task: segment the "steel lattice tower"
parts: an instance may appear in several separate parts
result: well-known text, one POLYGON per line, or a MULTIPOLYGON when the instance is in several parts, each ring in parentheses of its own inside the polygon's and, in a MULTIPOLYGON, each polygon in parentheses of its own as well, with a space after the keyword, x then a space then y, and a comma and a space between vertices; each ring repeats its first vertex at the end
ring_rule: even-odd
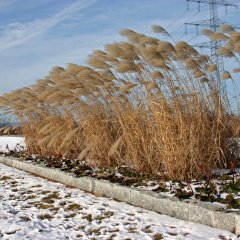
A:
MULTIPOLYGON (((185 25, 185 31, 187 34, 187 25, 191 25, 196 27, 197 33, 199 33, 199 29, 198 28, 199 26, 207 28, 215 32, 215 31, 219 31, 219 26, 224 23, 220 21, 220 20, 218 16, 218 7, 221 6, 225 6, 225 10, 227 14, 228 12, 228 7, 233 7, 238 8, 238 5, 228 3, 224 0, 186 0, 187 8, 188 11, 189 9, 189 2, 194 2, 198 4, 198 11, 200 11, 200 8, 201 4, 206 4, 209 6, 210 18, 210 19, 194 22, 186 22, 185 25)), ((194 47, 205 48, 209 48, 211 51, 211 61, 218 65, 217 77, 220 78, 220 76, 223 72, 224 71, 224 67, 223 58, 218 56, 217 52, 218 48, 222 45, 222 41, 209 41, 211 42, 206 42, 198 44, 193 45, 194 47)))

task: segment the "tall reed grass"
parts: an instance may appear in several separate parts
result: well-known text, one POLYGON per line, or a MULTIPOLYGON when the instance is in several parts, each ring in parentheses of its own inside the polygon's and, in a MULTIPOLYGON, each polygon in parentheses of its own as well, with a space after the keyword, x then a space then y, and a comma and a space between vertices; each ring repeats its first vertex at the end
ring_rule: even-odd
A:
MULTIPOLYGON (((26 138, 29 153, 35 153, 45 156, 50 155, 60 158, 76 158, 87 161, 91 165, 107 167, 119 165, 127 165, 137 170, 153 173, 165 172, 170 178, 178 180, 190 180, 194 178, 200 178, 213 168, 225 166, 230 160, 227 147, 227 139, 239 135, 239 118, 232 115, 227 95, 221 87, 221 81, 216 74, 217 66, 211 62, 209 56, 201 54, 184 41, 174 42, 166 30, 159 26, 153 26, 153 31, 157 37, 150 37, 126 28, 119 33, 126 38, 126 41, 106 45, 104 51, 98 50, 94 51, 88 60, 88 66, 80 66, 76 64, 69 64, 66 68, 54 67, 46 78, 39 80, 31 87, 19 89, 4 95, 0 99, 0 105, 5 111, 14 113, 21 122, 23 132, 26 138), (161 35, 169 36, 169 41, 161 40, 161 35)), ((205 34, 215 41, 224 40, 227 45, 219 50, 219 56, 236 57, 239 53, 240 33, 224 25, 218 34, 205 29, 205 34)), ((225 72, 221 79, 232 78, 230 72, 225 72)), ((237 67, 235 71, 240 72, 237 67)))

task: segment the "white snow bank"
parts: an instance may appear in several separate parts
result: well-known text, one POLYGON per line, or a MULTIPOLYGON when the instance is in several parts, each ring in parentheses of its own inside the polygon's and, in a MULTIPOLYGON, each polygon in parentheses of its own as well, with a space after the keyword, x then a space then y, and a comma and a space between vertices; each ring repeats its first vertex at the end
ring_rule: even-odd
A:
POLYGON ((19 239, 49 240, 62 239, 80 239, 84 240, 95 239, 111 239, 120 240, 124 239, 139 240, 164 239, 195 240, 201 239, 208 240, 215 240, 219 239, 234 240, 240 239, 235 235, 226 231, 195 223, 185 221, 153 212, 109 199, 95 196, 74 188, 69 188, 59 183, 51 182, 46 179, 39 178, 22 171, 0 164, 0 239, 19 239))
POLYGON ((0 136, 0 152, 7 152, 11 150, 22 150, 22 148, 25 148, 25 139, 24 137, 14 136, 0 136))

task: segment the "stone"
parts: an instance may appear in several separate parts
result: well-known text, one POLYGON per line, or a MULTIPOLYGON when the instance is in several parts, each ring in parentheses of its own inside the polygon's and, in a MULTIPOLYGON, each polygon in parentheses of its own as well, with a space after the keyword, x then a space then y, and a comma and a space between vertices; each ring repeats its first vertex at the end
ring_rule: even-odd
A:
POLYGON ((214 211, 213 214, 213 227, 223 229, 231 232, 235 232, 236 224, 235 217, 236 219, 236 214, 221 212, 214 211))
POLYGON ((193 204, 189 204, 188 206, 189 212, 189 216, 188 220, 194 222, 204 224, 209 226, 213 226, 213 211, 193 204))

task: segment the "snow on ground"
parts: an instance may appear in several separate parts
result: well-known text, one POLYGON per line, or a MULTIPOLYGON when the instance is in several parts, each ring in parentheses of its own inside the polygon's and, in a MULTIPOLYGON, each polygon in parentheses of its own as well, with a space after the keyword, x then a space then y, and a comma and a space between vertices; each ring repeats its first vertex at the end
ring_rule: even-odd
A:
POLYGON ((162 215, 123 203, 114 201, 110 199, 95 196, 74 188, 70 188, 59 183, 52 182, 46 179, 34 176, 28 173, 0 164, 0 239, 9 240, 15 239, 19 240, 24 239, 44 240, 74 239, 92 240, 111 239, 117 240, 144 239, 148 240, 153 239, 203 239, 226 239, 230 240, 240 239, 235 235, 226 231, 198 224, 180 220, 168 216, 162 215))
POLYGON ((24 137, 14 136, 0 136, 0 152, 5 152, 7 151, 16 149, 16 148, 20 150, 20 147, 24 147, 25 145, 25 139, 24 137))

